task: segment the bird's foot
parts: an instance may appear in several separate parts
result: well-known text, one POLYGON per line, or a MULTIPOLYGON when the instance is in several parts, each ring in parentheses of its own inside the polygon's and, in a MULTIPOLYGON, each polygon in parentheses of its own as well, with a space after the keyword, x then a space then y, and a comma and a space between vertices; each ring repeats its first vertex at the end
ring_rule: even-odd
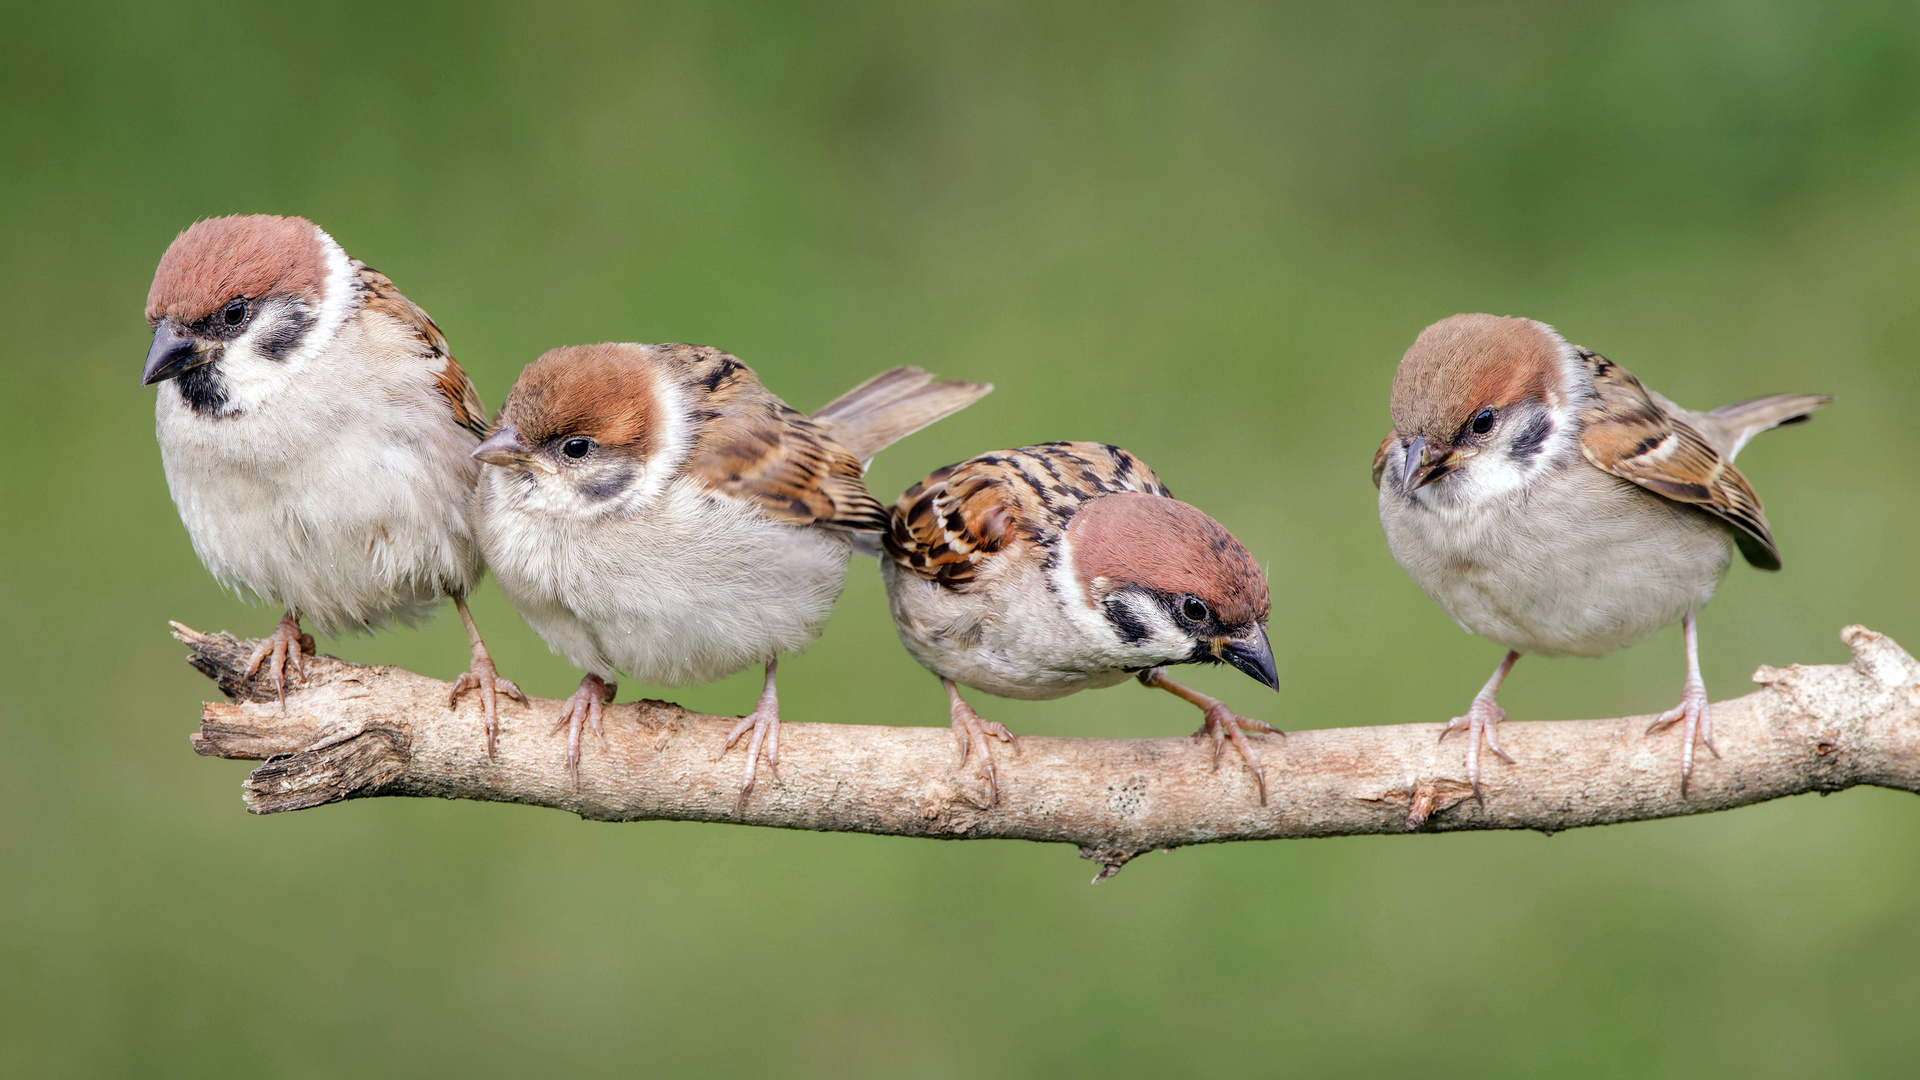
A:
POLYGON ((1195 740, 1212 738, 1214 770, 1218 770, 1225 746, 1230 741, 1254 776, 1258 789, 1260 805, 1267 806, 1268 794, 1263 767, 1244 732, 1285 736, 1284 732, 1266 723, 1241 716, 1235 713, 1222 702, 1214 701, 1203 709, 1204 721, 1202 727, 1193 734, 1195 740))
POLYGON ((1684 688, 1681 703, 1664 713, 1648 727, 1647 734, 1651 735, 1685 720, 1681 770, 1681 793, 1685 796, 1693 767, 1696 740, 1707 748, 1717 759, 1720 755, 1713 741, 1708 698, 1703 682, 1690 678, 1684 688))
POLYGON ((583 726, 590 726, 604 751, 608 749, 602 726, 603 707, 612 702, 617 690, 617 684, 606 681, 595 675, 589 674, 583 677, 577 689, 563 703, 561 712, 549 734, 556 734, 565 728, 568 732, 568 746, 567 761, 569 772, 577 785, 580 759, 580 745, 583 726))
POLYGON ((455 708, 462 695, 470 691, 479 691, 485 717, 485 740, 488 759, 494 758, 499 727, 497 697, 501 693, 524 704, 529 700, 514 682, 498 675, 495 665, 487 655, 479 654, 474 657, 469 671, 462 673, 453 685, 449 697, 449 708, 455 708))
POLYGON ((1485 801, 1479 782, 1479 750, 1483 740, 1487 749, 1510 765, 1516 761, 1499 746, 1496 726, 1506 718, 1505 710, 1498 705, 1493 695, 1484 691, 1477 694, 1465 715, 1451 719, 1440 734, 1442 741, 1455 730, 1467 730, 1469 740, 1466 753, 1467 776, 1476 800, 1483 806, 1485 801))
POLYGON ((296 613, 288 611, 269 635, 261 640, 250 656, 245 671, 246 678, 251 679, 264 663, 266 675, 273 680, 282 714, 286 712, 286 681, 288 664, 304 680, 303 655, 316 653, 315 642, 311 635, 301 631, 296 613))
POLYGON ((741 719, 729 732, 721 748, 721 757, 743 739, 747 739, 746 758, 739 790, 736 799, 736 813, 742 808, 757 779, 757 765, 763 754, 774 776, 778 778, 780 720, 777 701, 769 695, 763 695, 753 711, 741 719))
POLYGON ((997 779, 992 753, 992 740, 1012 744, 1015 738, 1003 724, 983 718, 955 694, 952 701, 951 719, 962 766, 966 765, 970 758, 977 758, 986 786, 987 798, 984 807, 997 804, 997 779))

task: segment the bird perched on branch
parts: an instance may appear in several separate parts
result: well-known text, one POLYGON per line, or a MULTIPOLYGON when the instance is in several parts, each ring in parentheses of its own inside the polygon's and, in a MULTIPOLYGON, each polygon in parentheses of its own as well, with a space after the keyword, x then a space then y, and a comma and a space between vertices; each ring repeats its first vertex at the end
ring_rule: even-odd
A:
POLYGON ((159 262, 145 311, 154 334, 142 375, 143 384, 158 384, 157 434, 169 487, 200 559, 223 585, 285 607, 285 615, 248 664, 249 678, 264 664, 284 710, 288 665, 297 673, 314 643, 299 627, 304 616, 329 633, 422 621, 451 596, 469 635, 473 659, 452 693, 480 690, 490 755, 497 722, 497 692, 524 699, 512 682, 499 677, 464 601, 483 571, 470 511, 478 465, 470 456, 487 427, 482 404, 435 323, 383 275, 348 256, 330 236, 303 218, 251 215, 200 220, 178 236, 159 262))
POLYGON ((942 679, 963 763, 977 755, 991 804, 998 796, 989 740, 1013 741, 1004 725, 982 719, 960 696, 956 684, 1015 699, 1051 699, 1137 677, 1142 684, 1167 690, 1204 710, 1204 725, 1195 737, 1212 737, 1216 767, 1225 742, 1231 741, 1253 773, 1262 805, 1267 801, 1264 770, 1242 731, 1280 734, 1275 727, 1236 715, 1226 705, 1172 681, 1165 665, 1224 662, 1277 690, 1277 670, 1264 627, 1271 607, 1265 577, 1246 549, 1212 517, 1173 498, 1146 464, 1117 447, 1089 442, 1058 442, 984 454, 937 471, 905 491, 892 509, 881 565, 898 634, 911 654, 942 679))
POLYGON ((989 393, 990 384, 939 382, 917 368, 899 367, 875 377, 808 417, 765 390, 750 367, 719 349, 683 344, 608 344, 555 349, 536 359, 515 382, 492 434, 473 454, 489 465, 480 483, 480 532, 489 567, 522 614, 553 650, 587 672, 554 728, 568 728, 568 764, 577 773, 582 725, 601 733, 602 706, 613 699, 615 674, 624 671, 645 682, 675 686, 712 681, 757 664, 765 665, 765 688, 754 710, 729 734, 721 752, 750 734, 739 799, 752 789, 761 755, 778 768, 777 658, 811 643, 842 589, 855 534, 885 529, 885 511, 863 484, 864 465, 879 450, 989 393))
POLYGON ((1479 793, 1479 743, 1506 762, 1514 761, 1498 744, 1496 691, 1521 654, 1603 656, 1677 622, 1683 623, 1688 666, 1681 702, 1658 719, 1648 733, 1684 721, 1681 770, 1683 792, 1692 770, 1695 740, 1717 755, 1697 652, 1696 618, 1730 565, 1734 548, 1760 570, 1777 570, 1781 563, 1758 497, 1732 461, 1754 434, 1800 420, 1830 397, 1779 394, 1694 413, 1643 386, 1632 374, 1597 353, 1570 344, 1549 325, 1526 319, 1462 313, 1427 327, 1407 351, 1394 378, 1390 405, 1395 429, 1381 444, 1372 462, 1381 518, 1393 556, 1458 624, 1507 648, 1507 655, 1463 716, 1454 718, 1441 733, 1466 730, 1468 780, 1479 793))

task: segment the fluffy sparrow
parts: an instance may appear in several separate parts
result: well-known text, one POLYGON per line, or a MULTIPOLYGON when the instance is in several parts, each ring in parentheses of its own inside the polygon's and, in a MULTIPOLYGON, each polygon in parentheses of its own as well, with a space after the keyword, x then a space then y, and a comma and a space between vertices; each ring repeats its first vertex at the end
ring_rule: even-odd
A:
POLYGON ((1509 652, 1463 716, 1453 719, 1441 734, 1466 729, 1468 779, 1479 794, 1478 744, 1511 763, 1497 742, 1497 690, 1521 654, 1603 656, 1678 621, 1684 625, 1688 669, 1681 700, 1648 733, 1685 721, 1680 771, 1683 792, 1692 770, 1695 739, 1714 752, 1708 703, 1698 664, 1696 619, 1729 566, 1734 548, 1760 570, 1781 566, 1759 499, 1732 460, 1755 433, 1804 419, 1828 397, 1779 394, 1694 413, 1644 387, 1632 374, 1598 354, 1568 343, 1550 326, 1527 319, 1461 313, 1426 328, 1405 354, 1392 384, 1393 429, 1373 458, 1381 519, 1394 557, 1460 626, 1504 646, 1509 652))
POLYGON ((936 471, 904 493, 892 509, 881 565, 898 634, 910 653, 940 678, 947 693, 962 764, 977 754, 991 804, 998 797, 989 739, 1013 741, 1005 726, 982 719, 960 696, 956 683, 1005 697, 1040 701, 1137 678, 1143 685, 1165 689, 1204 710, 1204 724, 1194 737, 1212 737, 1215 765, 1229 739, 1254 775, 1262 805, 1266 803, 1265 773, 1242 731, 1280 733, 1168 678, 1165 665, 1224 662, 1277 690, 1277 670, 1264 627, 1270 608, 1267 581, 1249 553, 1222 525, 1192 506, 1174 499, 1147 465, 1120 448, 1089 442, 1058 442, 985 454, 936 471))
POLYGON ((384 276, 348 256, 330 236, 303 218, 254 215, 204 219, 180 233, 159 262, 145 312, 154 332, 142 384, 158 384, 157 435, 168 485, 198 555, 220 584, 284 607, 286 615, 250 660, 249 677, 264 663, 284 709, 288 665, 298 672, 314 641, 299 628, 304 616, 329 633, 421 621, 452 596, 469 636, 473 663, 456 685, 450 706, 468 689, 481 691, 490 755, 497 723, 496 693, 522 695, 495 670, 464 601, 483 571, 470 511, 477 466, 470 455, 486 430, 483 406, 434 322, 384 276))
POLYGON ((712 681, 763 663, 765 688, 752 712, 727 735, 721 753, 750 733, 739 799, 751 791, 761 753, 778 768, 777 657, 804 649, 816 636, 842 588, 855 533, 884 530, 886 513, 862 483, 865 462, 881 448, 975 401, 992 388, 986 384, 940 382, 915 367, 886 371, 808 418, 766 390, 749 367, 721 350, 685 344, 606 344, 552 349, 528 367, 513 386, 491 435, 473 454, 489 465, 480 483, 479 530, 488 565, 519 611, 553 650, 587 672, 554 727, 568 729, 568 764, 577 772, 583 723, 601 737, 602 706, 613 699, 615 673, 624 671, 645 682, 675 686, 712 681))

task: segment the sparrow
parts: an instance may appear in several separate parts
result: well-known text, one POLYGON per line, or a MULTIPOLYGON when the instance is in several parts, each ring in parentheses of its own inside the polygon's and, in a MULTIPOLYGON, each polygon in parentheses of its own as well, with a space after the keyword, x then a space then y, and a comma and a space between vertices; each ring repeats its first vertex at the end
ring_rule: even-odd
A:
POLYGON ((422 622, 451 596, 469 637, 472 664, 453 689, 448 706, 473 689, 482 695, 488 753, 494 752, 498 692, 524 700, 516 685, 498 675, 465 602, 483 571, 470 505, 479 467, 470 455, 487 430, 483 406, 434 321, 381 274, 347 255, 332 237, 304 218, 245 214, 201 220, 179 234, 160 259, 145 307, 153 338, 142 373, 142 385, 158 384, 156 432, 167 482, 198 557, 222 586, 285 608, 280 623, 249 659, 249 678, 265 664, 284 712, 288 667, 303 675, 302 656, 315 648, 300 626, 303 616, 328 634, 422 622))
POLYGON ((817 636, 844 583, 855 536, 885 530, 886 512, 863 483, 865 465, 877 451, 989 393, 990 384, 937 381, 920 369, 903 366, 878 375, 810 416, 802 415, 766 389, 749 366, 719 349, 690 344, 619 344, 554 348, 525 369, 509 393, 491 435, 472 452, 486 467, 477 500, 481 547, 497 582, 549 647, 586 673, 553 727, 568 730, 567 763, 577 778, 583 723, 606 745, 600 719, 621 671, 648 683, 675 686, 708 682, 764 664, 765 686, 753 710, 726 735, 720 755, 750 734, 738 799, 742 805, 754 784, 761 755, 777 770, 779 727, 776 674, 779 655, 801 651, 817 636))
POLYGON ((1735 549, 1759 570, 1778 570, 1781 564, 1760 500, 1733 462, 1740 449, 1758 432, 1801 421, 1830 397, 1780 394, 1731 404, 1700 414, 1673 403, 1603 356, 1567 342, 1553 327, 1528 319, 1461 313, 1427 327, 1403 356, 1391 388, 1392 430, 1372 461, 1381 520, 1394 558, 1461 627, 1507 648, 1506 656, 1464 714, 1440 732, 1467 731, 1466 767, 1471 786, 1479 797, 1478 744, 1508 763, 1515 760, 1498 745, 1496 693, 1521 654, 1605 656, 1678 621, 1683 625, 1688 668, 1680 702, 1648 728, 1648 735, 1685 721, 1680 765, 1683 794, 1693 769, 1696 740, 1714 754, 1708 699, 1699 670, 1696 619, 1728 569, 1735 549))
POLYGON ((881 567, 897 632, 910 654, 939 677, 947 695, 962 766, 977 755, 990 806, 998 798, 990 741, 1013 742, 1005 726, 983 719, 960 697, 959 684, 1009 699, 1046 700, 1135 678, 1143 685, 1168 691, 1203 710, 1204 723, 1194 738, 1211 738, 1216 769, 1225 743, 1230 740, 1254 776, 1262 806, 1268 801, 1264 770, 1243 732, 1283 734, 1265 723, 1238 716, 1223 703, 1173 681, 1164 668, 1178 664, 1227 663, 1277 691, 1277 669, 1264 627, 1271 607, 1265 576, 1246 549, 1217 520, 1172 496, 1147 464, 1118 447, 1090 442, 1056 442, 983 454, 937 470, 905 491, 890 511, 881 567))

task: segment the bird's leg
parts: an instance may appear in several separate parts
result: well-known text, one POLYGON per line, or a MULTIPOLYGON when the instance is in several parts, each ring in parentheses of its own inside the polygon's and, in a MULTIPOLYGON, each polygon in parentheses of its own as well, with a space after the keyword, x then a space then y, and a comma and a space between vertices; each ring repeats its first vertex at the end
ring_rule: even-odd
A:
POLYGON ((1011 744, 1015 738, 1002 724, 984 719, 969 706, 960 695, 957 685, 951 680, 943 677, 941 681, 949 697, 951 722, 955 733, 962 767, 976 752, 987 787, 987 807, 997 803, 997 779, 989 740, 994 739, 1011 744))
POLYGON ((499 676, 463 597, 455 597, 454 601, 470 642, 471 652, 471 668, 456 680, 449 696, 449 708, 456 707, 460 696, 471 690, 479 690, 485 717, 485 740, 488 759, 494 758, 498 730, 497 693, 503 693, 525 704, 528 698, 512 681, 499 676))
POLYGON ((577 689, 564 701, 561 712, 549 734, 556 734, 564 728, 569 731, 567 763, 569 771, 577 785, 580 757, 580 747, 583 725, 590 726, 605 752, 608 748, 602 727, 603 706, 611 703, 617 692, 617 684, 605 680, 590 672, 583 677, 577 689))
POLYGON ((1140 673, 1138 679, 1144 686, 1165 690, 1201 709, 1205 719, 1202 727, 1193 734, 1195 739, 1212 738, 1214 767, 1217 771, 1226 742, 1231 741, 1256 779, 1261 806, 1267 805, 1268 795, 1263 768, 1243 732, 1284 735, 1282 731, 1263 722, 1239 716, 1221 702, 1176 682, 1166 675, 1163 668, 1155 667, 1140 673))
POLYGON ((1694 745, 1697 738, 1717 759, 1720 755, 1713 742, 1708 699, 1698 664, 1695 615, 1690 611, 1684 618, 1683 623, 1688 669, 1681 702, 1661 715, 1646 731, 1649 735, 1683 720, 1685 721, 1682 761, 1681 793, 1685 795, 1693 765, 1694 745))
POLYGON ((289 663, 304 682, 303 654, 316 653, 314 638, 300 629, 298 610, 290 607, 284 614, 273 632, 260 641, 250 656, 245 673, 250 680, 265 661, 267 673, 274 681, 282 715, 286 710, 286 669, 289 663))
POLYGON ((746 751, 747 756, 736 804, 736 812, 742 807, 756 780, 758 763, 763 751, 773 773, 778 778, 778 740, 780 723, 776 687, 777 656, 766 663, 764 689, 752 712, 740 720, 728 734, 721 749, 722 756, 751 731, 746 751))
POLYGON ((1469 736, 1466 761, 1468 779, 1477 800, 1484 806, 1484 798, 1479 783, 1479 748, 1483 738, 1488 749, 1504 761, 1512 765, 1516 761, 1499 746, 1497 739, 1497 724, 1505 719, 1505 711, 1496 702, 1497 692, 1521 654, 1516 651, 1509 651, 1493 675, 1474 698, 1466 715, 1451 719, 1439 736, 1442 741, 1454 730, 1465 729, 1469 736))

